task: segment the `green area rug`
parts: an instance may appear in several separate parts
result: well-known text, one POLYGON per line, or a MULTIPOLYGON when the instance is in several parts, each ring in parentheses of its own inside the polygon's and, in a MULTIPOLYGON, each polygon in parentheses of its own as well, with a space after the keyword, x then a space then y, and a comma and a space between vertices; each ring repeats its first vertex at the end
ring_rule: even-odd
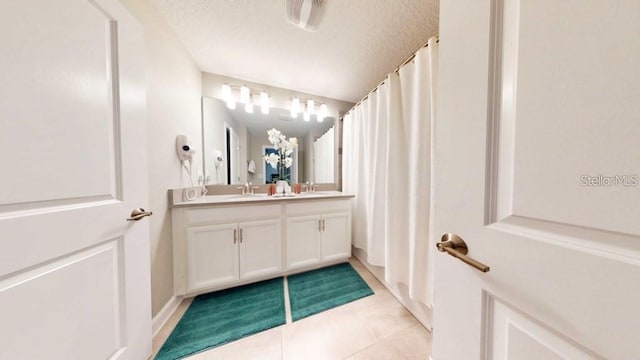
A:
POLYGON ((374 294, 372 290, 353 268, 348 262, 287 277, 292 319, 295 321, 309 316, 356 300, 374 294))
POLYGON ((282 277, 270 280, 202 295, 196 297, 156 356, 155 360, 175 360, 197 353, 285 323, 284 286, 282 277))

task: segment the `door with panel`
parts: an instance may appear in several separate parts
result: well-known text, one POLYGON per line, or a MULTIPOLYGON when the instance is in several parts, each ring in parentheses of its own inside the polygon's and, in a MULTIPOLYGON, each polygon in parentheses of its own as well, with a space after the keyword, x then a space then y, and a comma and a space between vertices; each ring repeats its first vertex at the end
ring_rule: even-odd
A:
POLYGON ((0 154, 3 171, 0 181, 0 315, 1 320, 0 359, 144 359, 151 353, 151 331, 149 241, 148 219, 126 221, 132 210, 148 204, 146 152, 145 89, 143 54, 144 44, 142 28, 117 0, 55 2, 39 1, 3 1, 0 6, 2 56, 0 62, 0 154))
POLYGON ((317 215, 309 216, 298 216, 286 218, 286 228, 287 270, 306 267, 319 263, 321 259, 321 216, 317 215))
POLYGON ((242 222, 238 224, 240 247, 239 251, 240 261, 240 279, 246 279, 260 277, 281 272, 282 268, 282 256, 281 235, 282 223, 280 219, 276 219, 256 221, 242 222))
POLYGON ((327 214, 322 217, 322 232, 321 236, 322 247, 321 251, 322 261, 331 261, 350 257, 350 241, 351 227, 350 213, 345 213, 327 214))
POLYGON ((188 272, 188 291, 194 291, 234 282, 239 279, 239 260, 238 256, 239 246, 239 235, 237 223, 216 225, 187 228, 188 272))
POLYGON ((482 273, 444 252, 436 256, 433 359, 637 359, 640 352, 640 312, 635 310, 640 302, 640 226, 637 209, 640 202, 638 139, 640 135, 640 43, 632 37, 640 32, 640 3, 636 1, 589 1, 487 0, 479 1, 449 0, 441 2, 438 114, 435 129, 435 178, 436 234, 455 233, 467 243, 469 256, 490 266, 490 272, 482 273))

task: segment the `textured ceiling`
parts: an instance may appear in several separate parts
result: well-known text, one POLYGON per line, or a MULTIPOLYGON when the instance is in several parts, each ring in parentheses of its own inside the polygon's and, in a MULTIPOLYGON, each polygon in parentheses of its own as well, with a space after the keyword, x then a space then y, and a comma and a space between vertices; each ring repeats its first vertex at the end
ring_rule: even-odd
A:
POLYGON ((290 24, 285 17, 285 0, 152 0, 203 71, 356 103, 371 90, 387 75, 438 31, 438 0, 327 0, 324 17, 316 32, 309 32, 290 24))

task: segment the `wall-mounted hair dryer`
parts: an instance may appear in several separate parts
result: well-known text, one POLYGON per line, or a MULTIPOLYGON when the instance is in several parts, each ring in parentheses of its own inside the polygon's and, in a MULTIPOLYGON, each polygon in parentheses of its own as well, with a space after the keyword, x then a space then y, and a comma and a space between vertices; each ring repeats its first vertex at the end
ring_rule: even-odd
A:
POLYGON ((176 153, 181 162, 181 165, 187 173, 190 187, 183 189, 182 197, 185 201, 189 201, 193 200, 199 196, 204 196, 207 192, 205 185, 195 187, 192 176, 192 166, 193 156, 196 152, 196 150, 191 143, 190 139, 185 135, 179 134, 176 138, 176 153))
POLYGON ((222 152, 219 150, 214 150, 214 162, 216 169, 220 168, 223 164, 224 160, 222 152))
POLYGON ((192 161, 193 154, 195 154, 196 150, 191 143, 190 139, 185 135, 177 135, 176 142, 176 150, 178 158, 182 161, 189 160, 187 161, 192 161))

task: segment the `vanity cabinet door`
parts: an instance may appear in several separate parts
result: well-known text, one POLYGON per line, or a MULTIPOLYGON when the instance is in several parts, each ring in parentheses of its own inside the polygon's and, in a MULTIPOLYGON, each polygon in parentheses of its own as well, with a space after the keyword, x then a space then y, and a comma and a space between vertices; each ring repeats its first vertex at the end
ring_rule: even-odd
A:
POLYGON ((282 270, 282 243, 281 238, 282 224, 280 219, 270 220, 246 222, 239 223, 239 242, 240 246, 239 250, 240 260, 240 278, 244 279, 280 273, 282 270))
POLYGON ((326 262, 350 257, 350 240, 351 224, 350 213, 344 213, 328 214, 323 216, 321 260, 326 262))
POLYGON ((188 291, 221 285, 226 283, 230 283, 239 279, 239 243, 237 240, 237 223, 230 224, 196 227, 191 227, 187 229, 188 235, 188 291))
POLYGON ((310 266, 319 263, 321 258, 321 216, 309 216, 289 217, 286 224, 287 260, 287 270, 310 266))

